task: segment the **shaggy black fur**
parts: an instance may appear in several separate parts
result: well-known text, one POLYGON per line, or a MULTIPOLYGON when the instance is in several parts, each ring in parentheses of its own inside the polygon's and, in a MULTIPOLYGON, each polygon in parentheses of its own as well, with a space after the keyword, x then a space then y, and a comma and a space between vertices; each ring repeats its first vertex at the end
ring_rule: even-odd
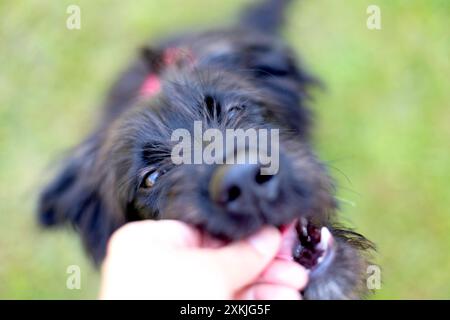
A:
POLYGON ((144 49, 113 87, 107 100, 102 119, 92 134, 75 149, 56 178, 43 192, 39 208, 39 220, 43 225, 51 226, 69 222, 78 230, 89 253, 98 264, 104 256, 106 244, 112 232, 127 222, 136 220, 174 218, 193 224, 215 236, 231 240, 239 239, 253 233, 266 223, 278 226, 285 224, 300 216, 307 217, 316 227, 327 226, 335 238, 336 253, 332 262, 326 269, 311 275, 311 281, 304 293, 306 298, 360 298, 366 293, 364 278, 367 262, 364 252, 371 248, 371 243, 358 234, 337 226, 333 184, 324 166, 318 161, 309 143, 311 116, 306 106, 308 88, 316 83, 296 60, 294 53, 279 39, 278 34, 287 0, 269 0, 248 9, 237 26, 224 30, 183 35, 144 49), (284 161, 279 174, 283 176, 284 181, 280 196, 265 220, 243 223, 226 214, 210 200, 208 184, 216 165, 184 165, 174 166, 170 160, 171 143, 170 138, 173 129, 185 128, 191 131, 194 120, 203 121, 203 128, 280 128, 280 149, 284 161), (158 75, 162 86, 159 93, 151 97, 140 97, 138 93, 144 81, 150 73, 158 75), (172 47, 188 53, 170 64, 164 62, 164 52, 172 47), (149 173, 157 170, 162 174, 152 188, 143 187, 143 181, 149 173))

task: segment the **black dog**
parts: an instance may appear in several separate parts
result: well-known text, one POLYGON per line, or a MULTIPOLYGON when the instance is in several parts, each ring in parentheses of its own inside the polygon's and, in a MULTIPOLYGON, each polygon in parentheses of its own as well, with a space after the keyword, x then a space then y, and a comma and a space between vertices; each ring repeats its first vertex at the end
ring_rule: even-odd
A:
POLYGON ((316 82, 297 64, 293 54, 277 36, 288 0, 268 0, 245 11, 238 25, 227 30, 184 35, 151 47, 146 47, 113 87, 107 100, 102 119, 93 133, 75 149, 57 178, 43 193, 40 201, 39 216, 41 223, 48 226, 69 222, 79 231, 87 249, 97 263, 102 261, 108 239, 115 230, 127 222, 144 219, 178 219, 192 224, 214 236, 227 240, 237 240, 252 234, 266 224, 278 226, 292 236, 292 258, 311 270, 309 283, 303 295, 307 299, 361 298, 365 293, 366 252, 373 247, 364 237, 337 224, 333 184, 324 167, 316 158, 309 144, 310 113, 306 107, 307 89, 316 82), (203 128, 230 129, 280 129, 280 168, 276 175, 261 176, 258 165, 174 164, 170 156, 174 145, 170 134, 181 127, 192 133, 194 121, 202 121, 203 128))

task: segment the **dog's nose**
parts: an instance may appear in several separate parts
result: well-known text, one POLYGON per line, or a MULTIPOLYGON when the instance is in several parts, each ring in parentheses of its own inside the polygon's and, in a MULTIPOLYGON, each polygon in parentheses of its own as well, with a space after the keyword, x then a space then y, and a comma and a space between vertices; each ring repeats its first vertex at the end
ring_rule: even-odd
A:
POLYGON ((277 199, 279 191, 279 177, 277 174, 273 175, 266 175, 262 174, 260 165, 256 164, 237 164, 233 165, 224 165, 216 169, 211 180, 210 191, 212 199, 230 213, 242 215, 250 215, 259 214, 262 205, 266 208, 270 203, 277 199))

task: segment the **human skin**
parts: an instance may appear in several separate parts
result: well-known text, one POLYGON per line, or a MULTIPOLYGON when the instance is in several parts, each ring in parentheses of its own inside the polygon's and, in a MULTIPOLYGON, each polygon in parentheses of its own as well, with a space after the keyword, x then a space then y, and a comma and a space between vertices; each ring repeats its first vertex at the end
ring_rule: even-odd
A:
POLYGON ((307 270, 293 261, 283 260, 276 257, 281 245, 281 233, 275 227, 267 227, 249 238, 226 245, 210 239, 196 229, 179 221, 169 220, 145 221, 129 223, 116 231, 109 241, 107 254, 102 267, 102 276, 100 294, 100 299, 245 299, 249 300, 272 299, 301 299, 299 291, 304 288, 308 280, 307 270))

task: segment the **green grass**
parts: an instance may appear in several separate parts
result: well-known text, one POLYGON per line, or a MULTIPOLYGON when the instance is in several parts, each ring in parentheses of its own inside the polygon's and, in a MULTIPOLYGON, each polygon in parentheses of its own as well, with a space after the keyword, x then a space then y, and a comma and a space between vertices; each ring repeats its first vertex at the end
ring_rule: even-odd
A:
MULTIPOLYGON (((374 298, 450 298, 450 62, 450 39, 448 31, 450 4, 447 0, 404 0, 350 1, 316 0, 297 3, 292 7, 285 34, 310 68, 325 84, 326 90, 315 92, 314 110, 317 115, 315 141, 320 155, 327 163, 339 186, 339 198, 343 199, 341 216, 378 245, 377 261, 382 267, 383 285, 374 298), (382 14, 382 31, 371 31, 366 28, 366 9, 369 4, 379 4, 382 14)), ((84 256, 77 237, 68 231, 43 232, 33 223, 36 195, 51 175, 53 165, 62 153, 82 138, 94 124, 92 117, 112 80, 134 54, 134 49, 145 40, 186 28, 225 24, 232 20, 244 1, 176 0, 154 1, 30 1, 0 2, 0 298, 93 298, 97 295, 98 276, 84 256), (80 4, 82 14, 82 28, 76 32, 65 29, 66 7, 74 3, 80 4), (82 272, 82 290, 66 290, 66 267, 73 264, 80 265, 82 272)))

